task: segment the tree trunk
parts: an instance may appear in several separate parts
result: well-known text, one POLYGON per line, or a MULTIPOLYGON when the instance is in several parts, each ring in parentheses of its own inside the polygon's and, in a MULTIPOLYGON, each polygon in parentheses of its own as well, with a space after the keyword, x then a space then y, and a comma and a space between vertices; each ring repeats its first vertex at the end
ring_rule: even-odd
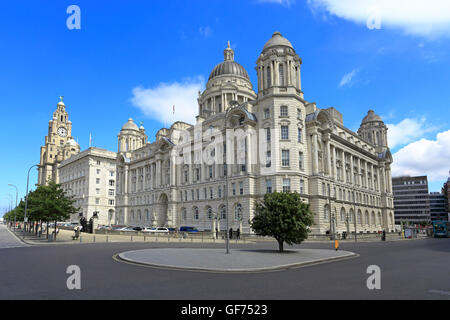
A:
POLYGON ((284 252, 283 247, 283 241, 281 240, 277 240, 278 242, 279 248, 279 252, 284 252))
POLYGON ((52 240, 56 241, 57 231, 57 221, 55 221, 54 235, 54 239, 52 240))
POLYGON ((48 221, 46 222, 47 228, 46 229, 47 235, 47 239, 48 241, 49 233, 49 222, 48 221))

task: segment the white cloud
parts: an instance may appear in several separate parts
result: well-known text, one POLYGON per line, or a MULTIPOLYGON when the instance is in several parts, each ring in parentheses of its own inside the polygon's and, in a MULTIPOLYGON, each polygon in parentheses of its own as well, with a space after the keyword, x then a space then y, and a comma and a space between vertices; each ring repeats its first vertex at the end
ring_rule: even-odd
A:
POLYGON ((402 30, 408 34, 416 35, 431 38, 435 38, 439 36, 450 36, 450 1, 446 0, 308 0, 308 4, 314 13, 318 11, 323 11, 341 18, 365 25, 370 21, 376 20, 375 13, 378 17, 381 24, 381 28, 396 28, 402 30))
POLYGON ((341 80, 338 87, 348 86, 351 87, 354 83, 354 78, 359 71, 358 69, 355 69, 350 72, 344 75, 341 80))
POLYGON ((212 29, 208 26, 204 27, 200 27, 199 30, 200 34, 204 36, 205 37, 209 37, 212 33, 212 29))
POLYGON ((427 124, 427 121, 425 117, 418 119, 410 118, 406 118, 397 124, 386 124, 388 128, 388 143, 390 148, 393 149, 398 146, 405 145, 413 141, 421 138, 427 133, 432 132, 436 130, 436 128, 427 124))
POLYGON ((256 0, 260 3, 270 3, 279 4, 284 6, 289 7, 296 2, 294 1, 296 0, 256 0))
POLYGON ((421 175, 427 175, 429 181, 438 181, 447 180, 449 169, 450 171, 450 130, 448 130, 437 134, 436 140, 431 140, 423 139, 413 142, 402 148, 393 155, 392 176, 408 175, 414 176, 421 175))
POLYGON ((199 91, 203 90, 204 86, 204 80, 201 76, 196 78, 187 80, 183 82, 161 83, 153 88, 146 88, 139 86, 132 90, 133 96, 131 99, 132 104, 140 109, 145 115, 168 125, 175 121, 183 121, 191 124, 195 124, 195 117, 198 113, 198 105, 197 100, 199 91), (175 114, 173 114, 173 105, 175 105, 175 114))

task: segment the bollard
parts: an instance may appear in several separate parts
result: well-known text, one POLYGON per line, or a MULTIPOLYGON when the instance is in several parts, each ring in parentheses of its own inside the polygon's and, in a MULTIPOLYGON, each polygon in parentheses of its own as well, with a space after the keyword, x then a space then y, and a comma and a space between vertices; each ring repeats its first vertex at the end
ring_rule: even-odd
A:
POLYGON ((146 236, 144 234, 144 243, 146 240, 146 236))

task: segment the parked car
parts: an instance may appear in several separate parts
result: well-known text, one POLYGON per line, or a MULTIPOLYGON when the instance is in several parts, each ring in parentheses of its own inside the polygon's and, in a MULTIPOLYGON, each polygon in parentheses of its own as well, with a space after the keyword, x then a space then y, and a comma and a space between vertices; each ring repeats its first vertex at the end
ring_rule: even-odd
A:
POLYGON ((140 231, 144 228, 138 227, 133 227, 133 230, 136 231, 140 231))
POLYGON ((156 233, 169 233, 169 229, 165 227, 160 227, 156 228, 157 229, 151 231, 151 232, 156 233))
POLYGON ((175 228, 168 228, 169 232, 172 233, 177 231, 177 229, 175 228))
POLYGON ((134 227, 124 227, 117 229, 117 231, 136 231, 132 228, 134 227))
POLYGON ((183 226, 181 227, 180 228, 180 232, 199 232, 199 230, 197 228, 189 226, 183 226))
POLYGON ((142 232, 152 232, 158 228, 155 227, 146 227, 142 229, 142 232))

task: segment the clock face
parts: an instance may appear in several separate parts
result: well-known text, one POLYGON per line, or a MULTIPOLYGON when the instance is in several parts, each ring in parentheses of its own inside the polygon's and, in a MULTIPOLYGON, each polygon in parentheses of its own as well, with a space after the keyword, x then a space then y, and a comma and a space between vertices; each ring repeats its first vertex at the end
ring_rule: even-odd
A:
POLYGON ((62 137, 66 137, 67 136, 67 132, 66 128, 62 127, 59 127, 57 131, 58 135, 62 137))

